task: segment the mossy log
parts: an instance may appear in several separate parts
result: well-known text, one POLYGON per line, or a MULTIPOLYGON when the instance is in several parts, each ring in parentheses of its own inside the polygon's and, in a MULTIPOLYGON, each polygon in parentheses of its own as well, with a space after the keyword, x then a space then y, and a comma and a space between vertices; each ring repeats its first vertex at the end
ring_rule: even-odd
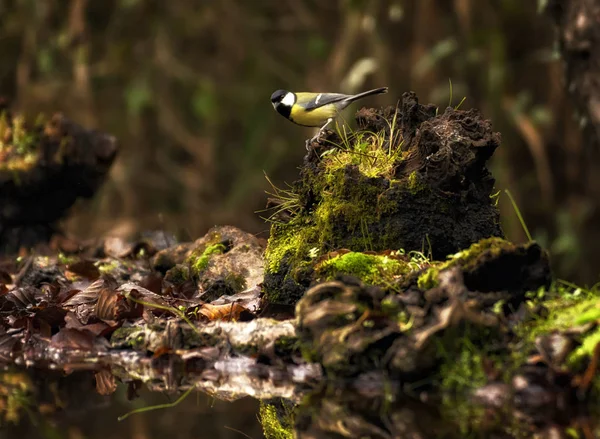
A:
POLYGON ((313 262, 329 252, 341 249, 364 252, 385 250, 424 251, 439 260, 485 238, 502 236, 498 211, 493 198, 494 180, 485 164, 500 143, 500 135, 492 130, 491 123, 483 119, 476 110, 463 111, 451 108, 440 114, 433 105, 420 105, 414 93, 404 93, 400 108, 390 107, 383 110, 363 109, 357 113, 358 131, 340 136, 332 132, 312 145, 301 169, 301 177, 290 190, 276 191, 277 199, 270 202, 276 209, 267 250, 265 285, 268 301, 293 305, 314 279, 313 262))
MULTIPOLYGON (((501 339, 503 323, 500 316, 504 309, 517 309, 526 299, 526 292, 551 285, 548 257, 537 244, 514 245, 497 237, 474 245, 444 262, 436 264, 400 278, 386 288, 366 285, 352 278, 344 278, 316 285, 299 301, 296 308, 299 332, 304 343, 306 357, 324 365, 325 369, 338 376, 356 376, 383 367, 389 376, 405 382, 423 379, 434 373, 447 358, 440 357, 439 343, 444 343, 444 334, 452 334, 453 329, 469 325, 475 328, 471 343, 486 343, 496 338, 501 339), (418 282, 425 277, 432 280, 418 282)), ((445 341, 451 345, 461 339, 460 335, 445 341)), ((447 346, 446 351, 454 349, 447 346)))

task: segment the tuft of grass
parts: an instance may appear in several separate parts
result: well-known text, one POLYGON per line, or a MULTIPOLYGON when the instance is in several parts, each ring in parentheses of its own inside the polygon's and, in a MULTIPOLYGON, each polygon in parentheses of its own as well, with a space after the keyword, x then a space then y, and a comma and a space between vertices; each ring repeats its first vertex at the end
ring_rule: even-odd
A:
POLYGON ((298 194, 294 192, 291 186, 287 189, 278 188, 271 180, 265 172, 264 174, 266 179, 271 187, 271 191, 266 191, 266 194, 272 196, 281 203, 276 207, 272 209, 265 209, 257 211, 257 213, 264 212, 271 210, 273 212, 267 217, 261 217, 266 221, 272 223, 280 223, 276 218, 280 213, 288 211, 291 216, 295 216, 300 209, 300 202, 298 194))

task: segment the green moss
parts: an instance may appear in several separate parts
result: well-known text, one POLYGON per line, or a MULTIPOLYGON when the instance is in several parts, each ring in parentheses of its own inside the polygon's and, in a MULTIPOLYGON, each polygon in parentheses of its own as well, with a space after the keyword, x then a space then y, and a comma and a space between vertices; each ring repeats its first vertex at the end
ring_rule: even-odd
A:
POLYGON ((418 277, 417 284, 419 288, 424 291, 433 288, 437 286, 439 281, 438 280, 439 269, 436 267, 431 267, 427 269, 418 277))
POLYGON ((73 264, 79 261, 79 258, 75 256, 68 256, 61 252, 60 252, 57 257, 57 262, 60 264, 64 265, 68 265, 73 264))
POLYGON ((197 276, 207 268, 212 255, 222 254, 226 249, 224 245, 220 243, 216 243, 208 246, 201 251, 203 252, 194 252, 188 257, 187 261, 190 266, 193 275, 197 276))
POLYGON ((303 227, 293 223, 284 225, 273 225, 265 254, 265 259, 267 272, 275 273, 279 270, 281 262, 286 256, 292 259, 293 265, 310 257, 309 252, 311 245, 318 245, 317 231, 314 226, 306 225, 303 227))
POLYGON ((0 423, 4 428, 8 423, 19 424, 22 420, 22 415, 27 414, 31 415, 35 408, 35 388, 29 376, 23 372, 11 371, 4 371, 0 373, 0 423))
POLYGON ((356 252, 350 252, 325 261, 320 264, 315 268, 319 276, 324 280, 328 280, 333 278, 338 274, 346 274, 355 276, 361 279, 364 283, 371 284, 384 285, 394 280, 395 277, 406 273, 411 270, 410 266, 404 261, 393 259, 387 256, 373 255, 356 252))
POLYGON ((267 264, 267 273, 274 273, 278 271, 282 260, 287 257, 290 265, 295 266, 340 247, 339 239, 334 231, 341 221, 345 225, 345 236, 355 236, 350 245, 343 243, 353 251, 372 250, 374 246, 381 248, 386 246, 379 244, 383 236, 371 237, 368 233, 369 227, 380 219, 381 214, 395 208, 394 203, 387 202, 386 198, 381 196, 388 188, 382 184, 381 176, 391 183, 395 167, 400 159, 400 139, 389 139, 383 131, 379 133, 363 132, 350 134, 342 139, 342 143, 323 156, 319 169, 314 175, 304 174, 305 188, 318 197, 318 201, 311 211, 299 210, 289 224, 273 224, 265 256, 267 264), (346 174, 352 170, 357 174, 349 181, 346 174))
POLYGON ((0 171, 12 171, 14 180, 20 180, 19 172, 26 172, 32 168, 38 162, 39 156, 39 150, 37 147, 40 135, 39 136, 40 126, 29 127, 25 119, 22 115, 14 116, 10 122, 6 111, 0 114, 0 152, 2 152, 4 158, 0 161, 0 171))
POLYGON ((514 248, 514 244, 501 238, 495 237, 485 239, 473 244, 469 248, 449 256, 447 260, 442 262, 433 262, 432 266, 422 272, 419 276, 417 281, 418 287, 422 290, 432 289, 438 285, 438 276, 441 271, 456 265, 460 265, 466 270, 473 268, 480 256, 486 252, 490 252, 492 256, 496 255, 505 250, 510 250, 514 248))
POLYGON ((112 260, 109 262, 100 262, 96 264, 97 267, 100 272, 100 273, 105 274, 111 273, 119 267, 119 261, 117 260, 112 260))
MULTIPOLYGON (((517 330, 519 335, 531 344, 538 336, 558 331, 564 331, 587 324, 600 321, 600 292, 580 289, 574 290, 555 283, 548 292, 543 291, 531 296, 535 299, 529 306, 534 306, 535 302, 541 302, 548 311, 548 317, 536 319, 522 325, 517 330)), ((573 351, 567 359, 567 364, 576 368, 586 362, 592 355, 597 343, 600 342, 600 328, 595 328, 581 335, 580 339, 581 345, 573 351)))
POLYGON ((278 357, 283 358, 288 357, 294 354, 299 352, 300 348, 300 343, 297 337, 287 336, 283 336, 275 340, 274 347, 275 353, 278 357))
POLYGON ((497 328, 483 327, 467 323, 456 327, 445 330, 441 336, 435 339, 436 352, 440 366, 435 378, 439 383, 442 393, 452 397, 463 396, 475 389, 485 385, 488 381, 487 375, 484 369, 484 360, 491 362, 498 370, 502 371, 501 380, 508 381, 519 367, 521 363, 514 363, 508 360, 512 352, 507 348, 500 348, 503 337, 501 330, 497 328))
POLYGON ((581 364, 585 360, 590 358, 593 354, 597 344, 600 343, 600 328, 596 328, 596 329, 592 331, 583 338, 582 343, 577 349, 572 352, 568 359, 568 363, 574 366, 581 364))
POLYGON ((342 144, 338 145, 334 153, 323 156, 323 164, 329 171, 330 176, 336 171, 341 170, 350 165, 357 166, 362 174, 368 177, 373 177, 382 176, 391 177, 398 162, 402 160, 401 151, 401 141, 398 139, 387 139, 385 130, 378 133, 366 132, 357 132, 353 133, 349 136, 342 138, 342 144))
POLYGON ((187 281, 190 279, 190 269, 188 265, 181 264, 177 264, 166 272, 164 280, 172 283, 177 285, 187 281))
POLYGON ((146 340, 145 334, 142 328, 132 327, 121 327, 114 331, 110 339, 111 346, 120 348, 129 347, 135 350, 142 350, 145 348, 146 340))
POLYGON ((419 192, 428 188, 417 171, 413 171, 407 178, 407 186, 411 194, 415 195, 419 192))
POLYGON ((294 421, 293 412, 284 409, 283 416, 278 416, 278 411, 275 406, 261 402, 260 404, 259 413, 260 422, 262 426, 264 435, 266 439, 291 439, 294 437, 293 430, 294 421))
MULTIPOLYGON (((460 393, 468 389, 473 389, 482 386, 486 383, 486 376, 483 367, 482 361, 484 357, 482 350, 477 348, 467 337, 462 336, 458 336, 454 348, 455 352, 446 354, 439 371, 439 375, 441 379, 441 385, 443 389, 453 393, 456 392, 460 393)), ((443 348, 439 348, 438 352, 442 349, 443 348)))

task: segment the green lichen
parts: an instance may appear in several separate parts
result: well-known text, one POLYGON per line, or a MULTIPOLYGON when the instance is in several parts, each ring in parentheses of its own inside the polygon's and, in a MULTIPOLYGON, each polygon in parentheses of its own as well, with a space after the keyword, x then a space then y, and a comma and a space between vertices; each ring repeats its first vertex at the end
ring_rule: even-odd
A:
POLYGON ((203 249, 201 253, 196 251, 191 254, 187 260, 188 264, 189 264, 193 275, 197 276, 205 270, 208 266, 210 260, 212 256, 223 253, 226 249, 224 245, 220 243, 216 243, 208 246, 203 249))
POLYGON ((294 436, 293 430, 294 420, 293 412, 284 409, 282 415, 278 415, 278 409, 273 405, 262 402, 260 403, 259 414, 260 422, 262 426, 264 435, 266 439, 292 439, 294 436))
POLYGON ((411 270, 410 266, 405 262, 397 259, 393 259, 387 256, 366 254, 358 252, 351 252, 333 258, 320 263, 316 270, 319 276, 323 280, 329 280, 333 278, 338 274, 346 274, 355 276, 359 278, 367 284, 384 285, 391 283, 396 277, 405 274, 411 270))

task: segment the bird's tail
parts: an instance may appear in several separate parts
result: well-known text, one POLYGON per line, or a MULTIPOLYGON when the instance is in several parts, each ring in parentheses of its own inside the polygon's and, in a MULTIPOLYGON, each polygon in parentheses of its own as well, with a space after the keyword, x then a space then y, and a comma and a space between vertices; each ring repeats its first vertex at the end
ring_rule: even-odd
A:
POLYGON ((346 100, 349 103, 368 96, 379 94, 383 94, 388 92, 388 87, 380 87, 382 88, 378 88, 367 91, 348 97, 346 100))

